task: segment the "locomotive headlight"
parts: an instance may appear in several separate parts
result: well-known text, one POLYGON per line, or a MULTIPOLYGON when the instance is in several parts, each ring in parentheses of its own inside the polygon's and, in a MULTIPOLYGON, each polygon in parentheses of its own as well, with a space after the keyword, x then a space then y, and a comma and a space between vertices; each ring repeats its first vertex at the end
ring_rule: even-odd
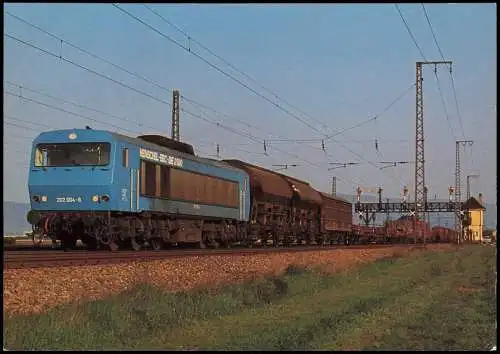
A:
POLYGON ((32 197, 32 200, 36 202, 40 202, 40 197, 36 195, 32 197))
POLYGON ((41 198, 42 202, 47 202, 48 199, 47 196, 42 196, 41 198))
POLYGON ((92 197, 92 201, 94 202, 98 202, 99 200, 99 196, 95 195, 93 196, 92 197))
POLYGON ((103 195, 101 198, 101 200, 105 201, 103 202, 108 202, 110 199, 111 198, 107 195, 103 195))

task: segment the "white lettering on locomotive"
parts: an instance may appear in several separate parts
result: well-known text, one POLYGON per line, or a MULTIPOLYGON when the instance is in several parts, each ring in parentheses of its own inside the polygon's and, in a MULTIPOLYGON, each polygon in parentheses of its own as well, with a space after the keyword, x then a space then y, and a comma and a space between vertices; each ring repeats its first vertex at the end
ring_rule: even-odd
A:
POLYGON ((150 160, 164 164, 177 167, 182 167, 183 165, 183 160, 174 156, 169 155, 152 151, 142 148, 140 148, 140 157, 144 159, 150 160))
POLYGON ((56 197, 56 202, 59 203, 81 203, 83 199, 81 198, 83 197, 56 197))

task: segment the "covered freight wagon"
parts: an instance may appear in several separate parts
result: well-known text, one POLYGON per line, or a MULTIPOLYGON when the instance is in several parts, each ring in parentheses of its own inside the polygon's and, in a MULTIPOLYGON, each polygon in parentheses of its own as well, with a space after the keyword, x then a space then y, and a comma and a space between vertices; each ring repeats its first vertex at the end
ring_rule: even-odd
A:
POLYGON ((322 201, 320 216, 320 233, 328 238, 328 239, 336 241, 338 243, 348 243, 353 234, 352 215, 352 204, 349 202, 339 197, 330 195, 325 193, 320 193, 322 201))
POLYGON ((244 171, 249 175, 251 207, 250 220, 250 238, 266 240, 270 237, 276 239, 280 235, 291 233, 290 227, 291 213, 290 206, 293 195, 292 189, 285 179, 280 175, 274 172, 239 160, 231 159, 221 161, 224 163, 244 171))
POLYGON ((325 193, 321 193, 322 202, 321 215, 321 233, 334 232, 350 232, 352 229, 352 204, 346 200, 335 196, 329 195, 325 193))

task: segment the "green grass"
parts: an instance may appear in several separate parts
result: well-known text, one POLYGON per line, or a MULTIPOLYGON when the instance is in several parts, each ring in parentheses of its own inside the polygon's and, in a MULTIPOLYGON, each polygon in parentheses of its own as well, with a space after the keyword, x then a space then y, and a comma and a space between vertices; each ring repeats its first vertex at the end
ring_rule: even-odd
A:
POLYGON ((291 266, 284 275, 218 289, 174 294, 164 292, 152 286, 143 285, 109 299, 82 304, 69 304, 54 309, 42 315, 4 318, 4 347, 11 349, 162 349, 308 350, 377 349, 456 350, 490 349, 495 341, 496 299, 495 288, 496 248, 481 246, 466 246, 455 252, 428 253, 404 258, 392 257, 332 276, 291 266))

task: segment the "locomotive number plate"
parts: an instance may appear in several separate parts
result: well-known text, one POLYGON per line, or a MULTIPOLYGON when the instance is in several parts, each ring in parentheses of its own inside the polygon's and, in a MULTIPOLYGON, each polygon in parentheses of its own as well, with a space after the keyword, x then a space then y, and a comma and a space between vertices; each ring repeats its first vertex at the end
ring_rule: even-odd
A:
POLYGON ((57 203, 80 203, 82 202, 82 198, 80 197, 57 197, 56 200, 57 203))

